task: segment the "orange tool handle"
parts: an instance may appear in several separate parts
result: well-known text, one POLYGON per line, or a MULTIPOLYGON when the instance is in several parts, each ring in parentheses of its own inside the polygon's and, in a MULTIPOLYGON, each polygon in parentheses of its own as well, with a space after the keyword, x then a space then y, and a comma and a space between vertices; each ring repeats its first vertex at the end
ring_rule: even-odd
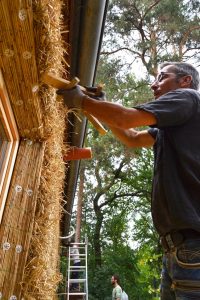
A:
POLYGON ((87 147, 89 148, 78 148, 74 147, 70 149, 69 149, 65 155, 63 156, 63 160, 66 161, 74 160, 87 159, 91 159, 92 157, 92 153, 91 148, 87 147))

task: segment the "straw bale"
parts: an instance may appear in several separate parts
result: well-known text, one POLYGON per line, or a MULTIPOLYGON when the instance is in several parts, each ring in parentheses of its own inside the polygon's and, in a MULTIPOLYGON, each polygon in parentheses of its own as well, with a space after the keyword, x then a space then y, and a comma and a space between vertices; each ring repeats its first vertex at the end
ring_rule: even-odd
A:
MULTIPOLYGON (((31 246, 29 250, 29 254, 23 280, 23 296, 27 299, 31 298, 43 300, 54 299, 56 292, 58 283, 61 279, 59 268, 59 243, 62 196, 66 165, 63 161, 63 151, 66 151, 67 145, 63 144, 66 125, 66 110, 61 102, 56 97, 55 89, 41 84, 39 94, 44 112, 43 117, 44 138, 46 144, 42 169, 38 199, 34 224, 34 231, 31 242, 31 246)), ((57 0, 48 0, 38 1, 33 1, 35 43, 37 46, 36 54, 37 58, 38 74, 42 75, 43 72, 51 71, 56 75, 61 75, 63 72, 63 65, 64 49, 61 37, 62 24, 61 15, 61 2, 57 0)))
MULTIPOLYGON (((61 180, 64 176, 64 163, 62 159, 62 147, 58 145, 62 145, 63 138, 60 134, 59 130, 60 126, 58 119, 56 125, 50 117, 49 120, 49 125, 51 124, 52 134, 46 142, 45 152, 41 178, 37 208, 35 219, 34 232, 31 243, 28 262, 26 267, 24 281, 24 297, 32 296, 38 299, 52 299, 57 287, 58 282, 61 278, 58 270, 59 250, 59 226, 61 214, 61 209, 60 204, 62 200, 63 180, 61 180), (61 139, 59 144, 58 136, 61 139)), ((59 119, 63 123, 64 117, 59 119)))

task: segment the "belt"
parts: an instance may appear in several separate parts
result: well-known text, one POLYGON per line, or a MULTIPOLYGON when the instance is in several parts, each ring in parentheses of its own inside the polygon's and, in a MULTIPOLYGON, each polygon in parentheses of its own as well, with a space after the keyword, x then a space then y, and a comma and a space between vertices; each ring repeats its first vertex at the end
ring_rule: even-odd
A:
POLYGON ((176 247, 180 246, 186 239, 200 239, 200 232, 196 231, 192 229, 184 229, 182 230, 181 230, 169 233, 164 236, 161 236, 160 239, 161 244, 164 249, 165 252, 173 251, 176 247))

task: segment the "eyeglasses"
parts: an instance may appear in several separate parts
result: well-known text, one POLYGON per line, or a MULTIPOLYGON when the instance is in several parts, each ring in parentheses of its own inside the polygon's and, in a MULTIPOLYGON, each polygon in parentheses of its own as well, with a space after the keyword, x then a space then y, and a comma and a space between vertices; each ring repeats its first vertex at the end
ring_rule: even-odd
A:
POLYGON ((164 72, 160 72, 156 78, 156 80, 154 81, 161 82, 166 76, 167 75, 173 74, 175 73, 164 72))
POLYGON ((161 71, 156 78, 154 82, 161 82, 165 77, 166 79, 166 75, 168 75, 172 74, 176 75, 181 74, 179 75, 185 76, 189 74, 182 72, 175 73, 169 72, 165 72, 161 71))

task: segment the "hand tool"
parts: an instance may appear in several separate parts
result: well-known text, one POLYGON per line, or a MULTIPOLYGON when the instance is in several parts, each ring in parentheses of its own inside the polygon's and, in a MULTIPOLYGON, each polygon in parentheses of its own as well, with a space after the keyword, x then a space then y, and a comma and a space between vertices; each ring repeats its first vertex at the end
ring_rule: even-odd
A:
MULTIPOLYGON (((69 81, 55 75, 49 72, 43 74, 41 79, 44 83, 53 87, 57 89, 70 89, 74 87, 79 83, 79 79, 76 77, 69 81)), ((99 121, 99 120, 92 115, 88 113, 85 111, 83 111, 84 114, 87 118, 99 132, 102 135, 106 134, 107 131, 99 121)), ((81 86, 80 86, 83 92, 85 92, 85 94, 89 94, 93 95, 91 93, 87 93, 87 89, 85 87, 81 86)), ((97 93, 99 93, 100 88, 97 87, 97 93)), ((93 96, 98 96, 98 94, 93 94, 95 95, 93 96)))

